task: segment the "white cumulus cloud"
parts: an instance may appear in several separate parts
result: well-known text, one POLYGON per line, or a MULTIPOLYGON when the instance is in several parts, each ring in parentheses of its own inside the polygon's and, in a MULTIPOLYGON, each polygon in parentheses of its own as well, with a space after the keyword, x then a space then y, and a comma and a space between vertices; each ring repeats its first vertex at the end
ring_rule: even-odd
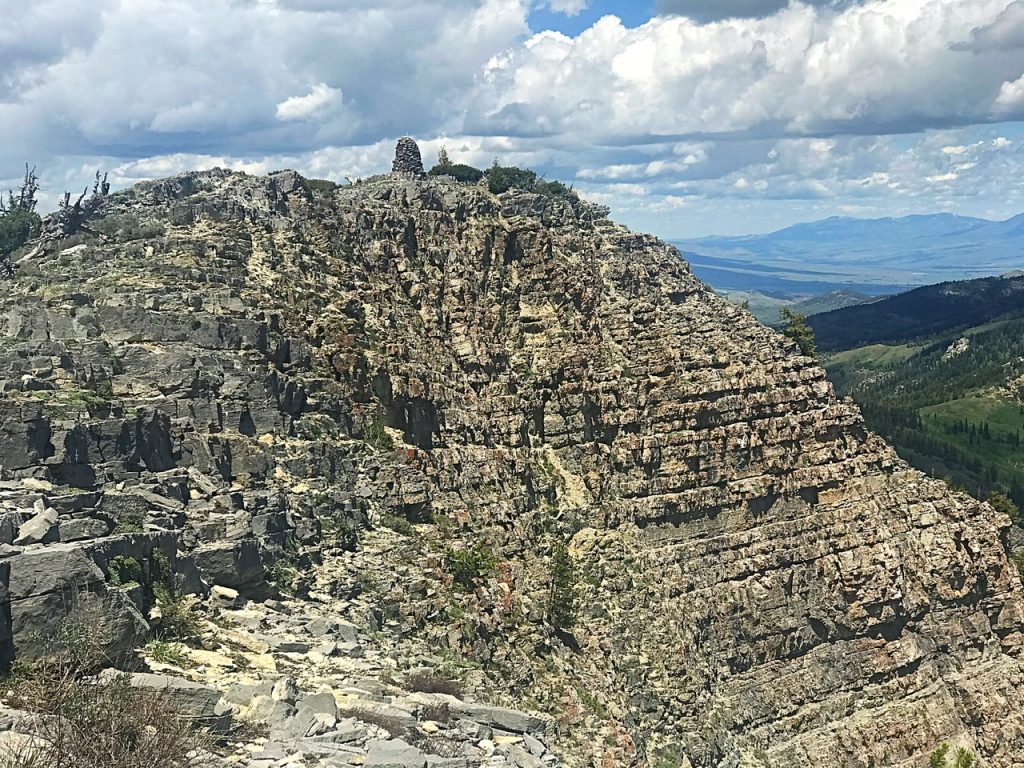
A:
POLYGON ((308 94, 301 96, 293 96, 277 104, 276 115, 279 120, 304 120, 315 116, 329 107, 340 103, 342 99, 342 93, 340 89, 332 88, 325 83, 319 83, 313 87, 308 94))

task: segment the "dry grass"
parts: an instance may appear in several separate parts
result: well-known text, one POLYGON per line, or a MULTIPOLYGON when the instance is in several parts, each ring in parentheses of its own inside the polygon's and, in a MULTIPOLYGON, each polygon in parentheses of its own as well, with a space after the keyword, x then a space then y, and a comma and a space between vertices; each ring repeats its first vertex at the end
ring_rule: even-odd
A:
POLYGON ((357 706, 339 709, 339 714, 344 717, 351 717, 365 723, 376 725, 384 730, 393 738, 401 737, 407 735, 409 731, 408 725, 402 718, 377 711, 367 707, 357 706))
POLYGON ((451 679, 433 670, 419 670, 409 673, 405 678, 404 686, 408 691, 428 693, 439 693, 446 694, 461 698, 464 693, 464 687, 459 681, 451 679))
POLYGON ((16 663, 10 674, 0 682, 7 705, 33 714, 18 729, 32 741, 0 746, 0 766, 15 768, 198 768, 209 765, 208 740, 193 728, 190 721, 163 693, 131 687, 128 675, 119 675, 101 684, 93 674, 105 664, 90 639, 90 633, 79 624, 68 624, 54 650, 35 661, 16 663))

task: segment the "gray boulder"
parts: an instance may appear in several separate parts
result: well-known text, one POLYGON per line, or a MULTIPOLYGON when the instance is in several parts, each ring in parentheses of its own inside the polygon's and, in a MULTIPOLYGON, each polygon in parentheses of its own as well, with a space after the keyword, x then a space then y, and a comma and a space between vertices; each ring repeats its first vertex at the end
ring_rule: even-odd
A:
POLYGON ((232 717, 230 706, 222 700, 221 694, 216 688, 169 675, 148 673, 124 673, 108 669, 100 673, 96 680, 102 684, 108 684, 119 678, 123 678, 131 687, 149 690, 163 697, 166 702, 201 727, 216 733, 225 733, 230 730, 232 717))
POLYGON ((58 532, 56 527, 58 520, 58 512, 51 507, 47 507, 37 512, 34 516, 19 527, 17 538, 12 542, 17 546, 25 546, 46 543, 57 540, 58 532))

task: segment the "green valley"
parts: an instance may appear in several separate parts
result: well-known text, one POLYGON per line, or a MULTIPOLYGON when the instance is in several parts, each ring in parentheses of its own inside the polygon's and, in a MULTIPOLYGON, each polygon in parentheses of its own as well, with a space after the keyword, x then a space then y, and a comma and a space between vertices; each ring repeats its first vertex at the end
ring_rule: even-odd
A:
MULTIPOLYGON (((905 459, 929 474, 944 478, 981 499, 996 491, 1008 494, 1019 507, 1024 505, 1024 306, 1016 308, 1008 297, 1020 295, 1015 279, 1006 279, 1004 291, 995 290, 991 280, 958 283, 956 293, 968 309, 959 317, 982 322, 969 328, 958 322, 957 304, 948 302, 951 292, 942 288, 947 303, 941 316, 926 317, 934 308, 934 302, 921 300, 916 291, 872 304, 880 318, 888 318, 887 343, 874 343, 878 333, 878 323, 858 323, 864 307, 809 317, 821 349, 831 350, 822 360, 839 395, 850 395, 862 409, 868 426, 888 439, 905 459), (1005 313, 995 317, 979 316, 979 309, 996 293, 1004 299, 989 306, 1005 313), (922 327, 943 326, 943 331, 927 336, 915 335, 922 327), (902 332, 890 305, 895 300, 902 313, 902 332), (864 344, 845 347, 851 339, 864 344)), ((919 289, 928 299, 941 287, 919 289)))

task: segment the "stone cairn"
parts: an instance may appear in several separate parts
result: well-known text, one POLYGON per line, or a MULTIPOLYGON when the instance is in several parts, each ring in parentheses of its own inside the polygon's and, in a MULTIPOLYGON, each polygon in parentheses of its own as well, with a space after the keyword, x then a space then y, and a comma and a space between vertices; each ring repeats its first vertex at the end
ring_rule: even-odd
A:
POLYGON ((425 173, 420 151, 416 142, 411 137, 402 137, 397 143, 392 172, 396 174, 405 174, 422 177, 425 173))

